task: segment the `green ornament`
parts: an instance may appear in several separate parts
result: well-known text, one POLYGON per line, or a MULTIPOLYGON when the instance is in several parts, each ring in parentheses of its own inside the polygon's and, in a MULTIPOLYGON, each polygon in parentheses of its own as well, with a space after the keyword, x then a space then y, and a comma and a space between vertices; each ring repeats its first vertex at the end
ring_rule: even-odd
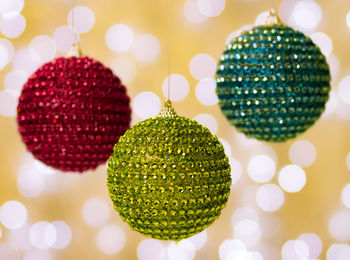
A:
POLYGON ((163 240, 179 240, 187 238, 202 231, 216 220, 225 206, 229 197, 231 181, 229 161, 219 140, 208 129, 191 119, 176 115, 169 101, 159 116, 138 123, 121 137, 115 146, 114 152, 109 159, 107 184, 110 196, 119 215, 132 229, 152 238, 163 240))
POLYGON ((276 142, 282 142, 295 137, 310 128, 321 115, 325 108, 325 104, 328 100, 330 88, 330 71, 325 57, 311 39, 302 33, 282 24, 277 15, 272 14, 268 19, 266 25, 256 27, 243 33, 228 44, 219 62, 217 72, 217 86, 216 90, 219 100, 219 104, 223 113, 232 125, 249 137, 253 137, 260 140, 276 142))

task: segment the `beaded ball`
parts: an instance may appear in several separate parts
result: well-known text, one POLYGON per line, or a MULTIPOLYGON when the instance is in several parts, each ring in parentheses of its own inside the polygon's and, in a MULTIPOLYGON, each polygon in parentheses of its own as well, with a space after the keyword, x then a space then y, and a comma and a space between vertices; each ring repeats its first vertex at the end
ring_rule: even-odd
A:
POLYGON ((226 204, 229 196, 231 182, 229 160, 225 154, 223 146, 216 137, 206 128, 195 121, 185 117, 178 116, 173 112, 167 112, 165 107, 159 117, 150 118, 137 124, 132 128, 126 131, 114 148, 114 152, 109 159, 107 186, 116 210, 124 221, 128 223, 130 227, 140 233, 153 238, 163 240, 179 240, 187 238, 200 232, 213 223, 219 216, 226 204))
POLYGON ((232 125, 249 137, 253 137, 263 141, 282 142, 295 137, 310 128, 321 115, 325 108, 325 104, 328 100, 330 88, 330 71, 325 57, 311 39, 302 33, 282 24, 275 24, 259 26, 243 33, 228 44, 219 62, 217 72, 217 86, 216 90, 219 100, 219 104, 223 113, 232 125))
POLYGON ((129 106, 129 98, 119 78, 113 74, 111 70, 99 62, 89 57, 61 57, 45 64, 29 77, 22 90, 17 109, 17 114, 18 129, 27 148, 36 158, 48 165, 63 171, 81 172, 95 168, 99 165, 105 163, 112 152, 114 145, 122 134, 129 128, 131 110, 129 106))

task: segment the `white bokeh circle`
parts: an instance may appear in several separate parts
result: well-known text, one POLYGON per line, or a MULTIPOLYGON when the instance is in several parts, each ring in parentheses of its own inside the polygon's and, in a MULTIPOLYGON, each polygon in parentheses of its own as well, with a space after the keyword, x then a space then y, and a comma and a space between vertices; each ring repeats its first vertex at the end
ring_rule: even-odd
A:
POLYGON ((173 101, 180 101, 184 99, 185 99, 189 92, 189 84, 186 78, 180 74, 170 74, 172 75, 166 77, 163 82, 162 84, 162 88, 164 96, 168 98, 169 82, 169 78, 170 80, 170 99, 173 101))
POLYGON ((117 24, 110 26, 106 33, 105 38, 107 46, 113 51, 118 53, 127 51, 131 46, 133 42, 134 38, 134 34, 130 27, 124 24, 117 24))
POLYGON ((299 192, 305 186, 306 182, 306 175, 304 170, 298 166, 296 165, 287 165, 280 170, 278 177, 279 183, 282 189, 288 192, 292 193, 299 192))
POLYGON ((263 210, 269 212, 273 212, 279 210, 283 204, 285 200, 285 197, 283 192, 277 185, 273 184, 265 184, 258 189, 256 195, 256 201, 258 206, 263 210))
POLYGON ((68 23, 74 30, 75 31, 81 33, 85 33, 91 30, 92 27, 94 26, 95 20, 94 12, 89 8, 86 6, 77 6, 70 10, 70 11, 67 18, 68 19, 68 23))
POLYGON ((161 103, 159 98, 155 93, 151 92, 140 92, 135 98, 133 104, 133 110, 141 119, 145 119, 149 117, 152 117, 157 116, 161 109, 161 103))
POLYGON ((215 92, 216 86, 216 80, 212 78, 206 78, 208 79, 203 79, 199 81, 196 87, 196 96, 197 98, 202 104, 207 105, 213 105, 217 104, 218 100, 218 98, 215 92))
POLYGON ((143 34, 135 37, 132 48, 134 54, 137 60, 147 63, 155 61, 158 57, 160 53, 160 49, 161 47, 158 38, 151 34, 143 34))

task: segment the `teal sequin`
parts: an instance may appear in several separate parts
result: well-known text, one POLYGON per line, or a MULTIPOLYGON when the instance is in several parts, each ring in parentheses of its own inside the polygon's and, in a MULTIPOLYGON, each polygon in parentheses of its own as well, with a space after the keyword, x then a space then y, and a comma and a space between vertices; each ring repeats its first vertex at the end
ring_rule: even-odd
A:
POLYGON ((216 91, 221 109, 231 124, 249 137, 253 137, 261 140, 275 142, 282 142, 295 137, 310 128, 321 115, 325 108, 325 104, 328 100, 330 88, 330 74, 329 67, 324 56, 312 40, 301 32, 295 30, 285 25, 272 25, 270 26, 259 26, 243 33, 227 45, 218 65, 217 74, 217 86, 216 91))

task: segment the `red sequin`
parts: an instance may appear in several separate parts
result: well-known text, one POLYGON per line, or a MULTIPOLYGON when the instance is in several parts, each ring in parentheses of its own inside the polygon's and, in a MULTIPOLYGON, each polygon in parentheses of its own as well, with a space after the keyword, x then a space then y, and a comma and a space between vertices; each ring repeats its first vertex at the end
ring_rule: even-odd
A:
POLYGON ((34 74, 30 76, 23 88, 17 109, 17 119, 20 134, 29 151, 33 153, 34 157, 48 165, 64 171, 83 172, 90 169, 94 169, 99 165, 105 163, 113 151, 114 145, 129 127, 131 118, 130 100, 119 78, 113 74, 111 70, 99 62, 88 57, 60 57, 40 67, 34 74))

